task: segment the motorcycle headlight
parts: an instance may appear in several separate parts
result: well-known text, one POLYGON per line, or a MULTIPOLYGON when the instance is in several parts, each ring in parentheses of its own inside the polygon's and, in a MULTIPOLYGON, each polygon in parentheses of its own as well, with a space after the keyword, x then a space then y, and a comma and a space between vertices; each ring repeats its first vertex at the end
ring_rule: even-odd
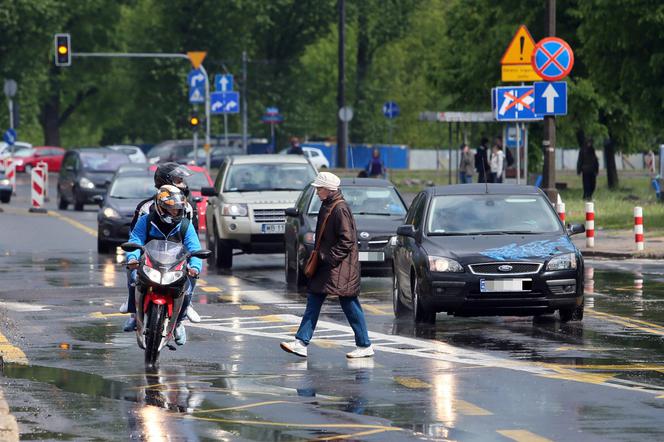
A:
POLYGON ((313 232, 307 232, 304 236, 304 238, 303 239, 306 244, 315 244, 315 233, 313 232))
POLYGON ((0 185, 2 185, 7 186, 11 184, 10 180, 8 179, 1 179, 0 181, 0 185))
POLYGON ((159 271, 149 267, 146 265, 143 266, 143 271, 149 279, 157 284, 161 284, 161 274, 159 271))
POLYGON ((167 285, 172 283, 176 281, 181 278, 182 278, 184 272, 180 271, 174 271, 170 272, 165 272, 161 280, 161 284, 163 285, 167 285))
POLYGON ((577 264, 576 255, 573 253, 566 254, 560 255, 551 259, 546 266, 546 270, 568 270, 577 268, 577 264))
POLYGON ((94 183, 87 178, 83 177, 79 180, 79 186, 83 188, 90 189, 94 189, 95 187, 94 183))
POLYGON ((114 209, 110 207, 106 207, 103 211, 102 214, 103 212, 104 217, 109 218, 120 218, 120 216, 118 212, 114 209))
POLYGON ((246 204, 224 203, 222 206, 222 215, 230 216, 234 216, 245 217, 248 215, 248 208, 246 204))
POLYGON ((450 272, 457 273, 464 272, 463 267, 456 261, 449 258, 434 256, 428 256, 429 263, 429 267, 430 271, 435 272, 450 272))

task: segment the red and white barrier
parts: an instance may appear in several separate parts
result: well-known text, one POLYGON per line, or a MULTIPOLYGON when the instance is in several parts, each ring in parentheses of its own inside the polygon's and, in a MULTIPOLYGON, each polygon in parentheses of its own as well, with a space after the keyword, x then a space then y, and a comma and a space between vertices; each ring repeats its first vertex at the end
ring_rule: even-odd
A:
POLYGON ((586 246, 590 248, 594 248, 594 244, 595 228, 594 224, 595 216, 594 207, 594 203, 590 202, 585 202, 585 216, 586 242, 586 246))
POLYGON ((634 207, 634 229, 636 248, 639 251, 644 250, 644 240, 643 217, 643 211, 642 207, 634 207))
POLYGON ((49 186, 49 174, 48 165, 47 163, 43 161, 39 161, 36 165, 35 167, 40 168, 44 170, 44 201, 48 202, 49 200, 48 190, 49 186))
POLYGON ((556 211, 559 217, 563 224, 565 223, 565 204, 561 202, 560 202, 556 204, 556 211))
POLYGON ((13 190, 12 193, 15 194, 16 192, 16 165, 12 158, 6 158, 4 161, 5 177, 9 180, 13 190))
POLYGON ((32 212, 45 213, 47 209, 44 209, 45 183, 44 169, 40 167, 36 167, 32 169, 31 176, 31 198, 32 206, 29 210, 32 212))

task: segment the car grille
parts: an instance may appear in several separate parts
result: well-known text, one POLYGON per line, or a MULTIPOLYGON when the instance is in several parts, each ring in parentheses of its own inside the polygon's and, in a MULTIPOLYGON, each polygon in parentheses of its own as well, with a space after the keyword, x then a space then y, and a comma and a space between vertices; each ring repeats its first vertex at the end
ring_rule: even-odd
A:
POLYGON ((272 222, 277 223, 281 223, 285 222, 285 209, 253 209, 254 222, 267 223, 272 222))
POLYGON ((539 263, 508 262, 498 262, 496 263, 491 263, 473 264, 469 265, 471 272, 477 275, 503 275, 526 274, 535 274, 539 272, 543 264, 539 263), (512 269, 508 271, 500 271, 499 268, 504 265, 508 265, 512 267, 512 269))

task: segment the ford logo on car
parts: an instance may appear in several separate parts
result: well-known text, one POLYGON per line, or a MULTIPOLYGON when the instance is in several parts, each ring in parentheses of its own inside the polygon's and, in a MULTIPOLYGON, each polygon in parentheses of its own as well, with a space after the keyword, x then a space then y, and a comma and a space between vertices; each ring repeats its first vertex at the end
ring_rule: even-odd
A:
POLYGON ((498 267, 498 270, 502 272, 509 272, 514 268, 510 265, 502 265, 498 267))

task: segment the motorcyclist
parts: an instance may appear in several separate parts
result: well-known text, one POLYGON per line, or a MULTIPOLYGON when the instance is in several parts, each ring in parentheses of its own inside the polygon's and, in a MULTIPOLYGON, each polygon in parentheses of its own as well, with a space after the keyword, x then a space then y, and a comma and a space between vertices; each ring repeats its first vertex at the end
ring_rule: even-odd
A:
MULTIPOLYGON (((189 252, 200 250, 201 246, 196 232, 191 222, 185 217, 186 199, 182 191, 173 185, 165 185, 160 187, 155 197, 155 201, 149 213, 140 216, 130 235, 129 242, 143 245, 153 239, 164 239, 176 242, 182 242, 189 252)), ((197 278, 202 268, 202 259, 191 256, 187 269, 189 278, 181 310, 176 322, 175 339, 176 344, 183 345, 186 341, 186 331, 181 322, 184 317, 191 300, 193 289, 192 278, 197 278)), ((127 253, 127 268, 133 271, 132 275, 135 279, 135 271, 138 267, 140 250, 127 253)))
MULTIPOLYGON (((155 188, 158 189, 164 185, 171 185, 175 186, 181 190, 187 199, 190 192, 186 180, 187 177, 191 176, 191 172, 186 167, 174 162, 166 162, 158 165, 154 175, 154 180, 155 188)), ((134 315, 136 309, 134 304, 135 296, 134 278, 131 271, 127 271, 128 291, 128 298, 120 308, 120 312, 125 313, 132 313, 125 323, 123 328, 125 332, 130 332, 136 329, 136 321, 134 315)), ((137 206, 132 220, 130 226, 130 234, 134 228, 138 220, 141 215, 148 214, 155 201, 155 197, 150 197, 140 202, 137 206)), ((198 219, 196 205, 191 204, 187 200, 185 211, 186 216, 191 222, 198 233, 198 219)), ((190 304, 187 314, 188 318, 193 322, 200 322, 200 317, 190 304)))

